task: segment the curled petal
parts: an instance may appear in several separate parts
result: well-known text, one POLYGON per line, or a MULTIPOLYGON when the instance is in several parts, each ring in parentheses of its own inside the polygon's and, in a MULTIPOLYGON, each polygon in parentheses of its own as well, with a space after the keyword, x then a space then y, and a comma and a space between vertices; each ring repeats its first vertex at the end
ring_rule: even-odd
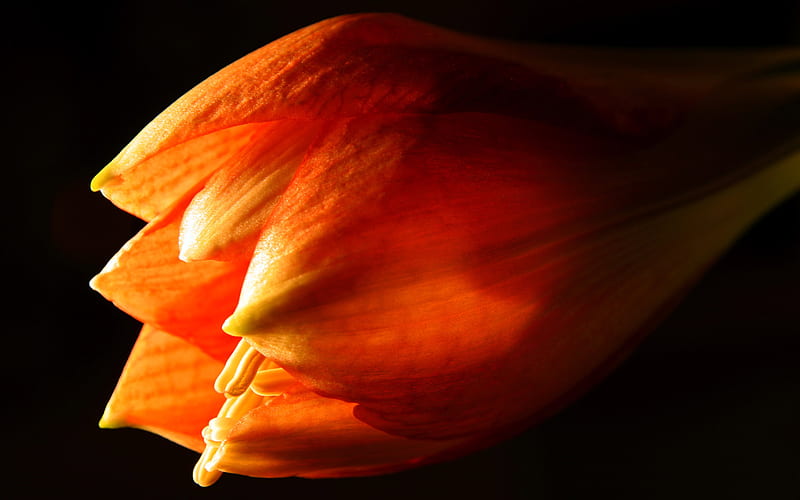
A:
POLYGON ((221 362, 210 357, 191 344, 148 325, 144 325, 100 423, 101 427, 111 428, 127 426, 141 428, 158 434, 177 443, 200 452, 205 447, 200 432, 206 426, 209 419, 216 414, 224 398, 213 390, 213 383, 222 366, 221 362))
POLYGON ((396 471, 423 464, 423 458, 449 453, 470 446, 466 440, 450 440, 428 441, 412 440, 390 435, 375 429, 353 417, 353 404, 322 397, 298 386, 293 391, 273 399, 267 404, 251 411, 234 426, 211 463, 222 471, 261 477, 284 477, 288 476, 319 477, 365 476, 396 471))

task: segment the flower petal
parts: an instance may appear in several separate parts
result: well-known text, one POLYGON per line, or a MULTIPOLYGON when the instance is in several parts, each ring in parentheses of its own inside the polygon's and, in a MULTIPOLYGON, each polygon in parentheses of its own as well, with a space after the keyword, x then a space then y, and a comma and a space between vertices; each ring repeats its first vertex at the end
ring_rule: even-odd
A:
POLYGON ((149 218, 177 199, 172 184, 188 174, 185 184, 206 174, 215 162, 184 162, 184 149, 192 154, 204 150, 221 155, 225 141, 217 134, 231 134, 234 149, 255 124, 286 119, 332 119, 381 113, 431 113, 480 112, 527 118, 554 124, 568 124, 571 128, 639 139, 657 135, 674 126, 684 106, 701 91, 686 83, 672 88, 657 78, 635 80, 635 86, 595 78, 591 84, 577 87, 557 74, 574 75, 576 64, 558 64, 559 57, 543 49, 528 55, 517 45, 486 41, 389 14, 364 14, 333 18, 294 32, 238 60, 196 86, 149 123, 97 178, 93 185, 122 208, 149 218), (196 174, 188 167, 201 166, 196 174))
POLYGON ((216 359, 225 360, 235 346, 236 340, 223 333, 221 329, 222 322, 233 310, 247 266, 247 259, 224 262, 211 261, 183 262, 178 257, 178 234, 184 206, 176 207, 152 221, 121 249, 92 281, 91 286, 127 313, 141 321, 185 339, 216 359))
POLYGON ((421 441, 392 436, 371 427, 353 417, 353 404, 320 396, 298 386, 290 393, 274 398, 267 404, 249 412, 231 431, 212 463, 222 471, 260 477, 284 477, 288 476, 323 477, 363 476, 397 471, 435 460, 437 456, 469 445, 466 440, 421 441))
MULTIPOLYGON (((761 211, 797 188, 800 173, 792 162, 758 172, 742 184, 715 185, 715 174, 761 159, 745 146, 742 157, 713 143, 735 135, 720 122, 717 134, 683 136, 647 153, 652 163, 614 163, 619 148, 579 135, 508 117, 463 114, 446 116, 371 117, 342 123, 311 152, 275 209, 255 253, 236 312, 225 324, 226 331, 244 336, 304 384, 322 394, 359 403, 358 417, 390 433, 417 438, 455 438, 484 430, 519 426, 521 420, 545 410, 627 348, 632 338, 683 291, 761 211), (697 163, 680 180, 660 161, 671 162, 670 150, 681 147, 706 153, 702 157, 679 155, 697 163), (701 179, 713 190, 694 189, 686 200, 686 188, 701 179)), ((762 126, 743 115, 732 131, 745 132, 762 126)), ((768 157, 773 153, 762 144, 756 149, 768 157)))
POLYGON ((428 113, 483 112, 526 118, 645 141, 672 129, 690 106, 726 78, 796 60, 796 51, 693 52, 690 58, 680 51, 660 53, 548 46, 529 46, 465 35, 390 14, 359 14, 332 18, 294 32, 238 60, 196 86, 149 123, 93 181, 93 189, 99 189, 118 206, 148 220, 176 201, 183 191, 214 170, 215 164, 259 128, 259 123, 285 119, 329 119, 379 113, 428 113))
POLYGON ((246 145, 260 139, 267 128, 264 124, 255 123, 241 126, 235 126, 198 136, 159 151, 158 155, 129 154, 127 147, 92 180, 92 190, 102 190, 103 194, 121 208, 148 222, 175 204, 199 185, 212 173, 225 164, 246 145), (127 158, 126 163, 121 162, 120 158, 127 158))
POLYGON ((554 244, 610 222, 607 213, 589 217, 602 203, 584 193, 605 183, 612 194, 619 190, 603 179, 601 166, 595 174, 575 167, 617 155, 620 146, 535 123, 486 115, 463 114, 437 117, 377 117, 340 124, 305 161, 276 208, 254 256, 236 313, 226 322, 226 331, 247 336, 268 356, 320 392, 348 400, 391 405, 408 412, 403 418, 437 419, 450 433, 471 433, 495 413, 515 410, 507 405, 493 410, 459 395, 455 405, 447 393, 497 391, 497 381, 475 387, 516 349, 527 333, 525 326, 547 303, 552 286, 570 274, 554 244), (453 408, 453 420, 441 417, 445 407, 453 408), (476 420, 467 425, 455 419, 458 414, 476 420), (474 137, 494 138, 475 142, 474 137))
POLYGON ((134 427, 153 432, 196 451, 202 451, 204 443, 200 433, 211 417, 215 416, 225 398, 213 390, 213 383, 222 366, 221 362, 208 356, 196 347, 180 339, 148 325, 144 325, 102 418, 99 426, 106 428, 134 427))
POLYGON ((206 183, 204 188, 193 197, 183 217, 180 232, 180 258, 185 261, 213 259, 218 260, 229 260, 240 256, 249 257, 276 198, 283 192, 320 128, 320 124, 306 121, 286 120, 265 125, 266 132, 261 139, 250 144, 237 153, 235 160, 220 168, 206 183))

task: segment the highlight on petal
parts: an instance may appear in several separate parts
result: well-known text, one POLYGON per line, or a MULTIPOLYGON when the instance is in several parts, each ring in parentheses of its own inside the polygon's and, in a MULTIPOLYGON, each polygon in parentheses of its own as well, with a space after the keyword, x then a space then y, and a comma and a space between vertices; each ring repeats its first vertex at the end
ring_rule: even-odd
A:
POLYGON ((213 390, 213 382, 222 366, 221 362, 210 357, 193 345, 148 325, 144 325, 102 418, 99 426, 106 428, 137 427, 158 434, 179 444, 200 452, 205 444, 200 434, 210 418, 216 414, 224 398, 213 390))
MULTIPOLYGON (((614 179, 603 175, 609 161, 630 148, 619 143, 524 120, 481 114, 436 115, 382 115, 339 121, 332 125, 309 153, 271 215, 255 251, 236 313, 227 321, 225 330, 238 336, 247 334, 285 304, 302 309, 302 298, 292 292, 319 274, 329 275, 342 265, 355 265, 368 275, 373 267, 387 269, 397 265, 416 265, 398 272, 410 279, 423 278, 426 267, 431 272, 473 265, 478 235, 486 233, 496 246, 533 234, 545 241, 571 224, 586 230, 587 225, 606 223, 601 216, 587 217, 598 209, 597 200, 589 196, 589 188, 604 187, 619 195, 614 179), (503 192, 502 201, 486 194, 503 192), (392 261, 372 264, 374 259, 383 257, 392 261), (589 161, 595 168, 587 173, 585 166, 589 161), (362 255, 352 255, 351 250, 362 250, 362 255), (478 143, 474 137, 488 136, 478 143), (284 297, 285 289, 294 295, 284 297), (586 196, 573 194, 585 190, 586 196)), ((350 294, 347 281, 338 282, 325 296, 350 294)))
POLYGON ((316 122, 286 120, 265 125, 262 140, 251 143, 237 154, 236 161, 219 168, 205 184, 202 190, 193 197, 182 218, 179 241, 181 261, 208 260, 227 260, 241 254, 250 255, 275 201, 287 186, 321 126, 316 122))

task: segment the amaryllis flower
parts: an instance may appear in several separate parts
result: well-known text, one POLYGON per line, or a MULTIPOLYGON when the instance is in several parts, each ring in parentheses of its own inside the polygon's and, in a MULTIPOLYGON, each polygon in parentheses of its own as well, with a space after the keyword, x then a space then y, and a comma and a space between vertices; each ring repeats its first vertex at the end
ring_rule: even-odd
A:
POLYGON ((190 91, 150 123, 95 179, 92 185, 119 206, 149 222, 91 282, 94 288, 145 325, 100 424, 107 427, 130 426, 147 429, 203 453, 194 472, 197 483, 209 485, 224 471, 254 476, 336 477, 384 473, 460 455, 505 438, 561 408, 614 367, 752 221, 800 186, 797 146, 800 84, 791 71, 800 54, 790 51, 724 53, 628 51, 516 45, 465 36, 392 15, 353 15, 327 20, 291 34, 235 62, 190 91))

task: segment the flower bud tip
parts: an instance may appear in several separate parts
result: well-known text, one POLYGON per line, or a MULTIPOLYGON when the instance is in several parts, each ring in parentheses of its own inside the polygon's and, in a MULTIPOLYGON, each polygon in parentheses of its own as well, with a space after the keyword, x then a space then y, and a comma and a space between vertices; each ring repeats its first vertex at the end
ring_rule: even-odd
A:
POLYGON ((225 320, 222 326, 222 330, 229 335, 237 337, 242 337, 248 332, 247 321, 241 317, 241 315, 234 313, 225 320))
POLYGON ((98 424, 99 427, 105 429, 112 429, 124 427, 127 425, 118 415, 115 415, 110 403, 106 406, 103 414, 98 424))
POLYGON ((93 178, 90 183, 90 189, 94 192, 100 191, 105 186, 111 181, 117 177, 117 173, 115 171, 115 162, 112 162, 107 165, 99 172, 93 178))

